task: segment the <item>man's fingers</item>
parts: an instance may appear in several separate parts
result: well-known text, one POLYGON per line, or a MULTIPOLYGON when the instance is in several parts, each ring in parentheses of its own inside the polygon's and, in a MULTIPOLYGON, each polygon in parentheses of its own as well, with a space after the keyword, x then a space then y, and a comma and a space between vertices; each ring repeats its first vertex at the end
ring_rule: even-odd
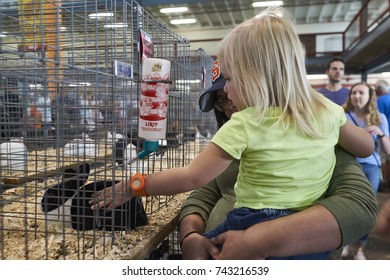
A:
POLYGON ((226 234, 224 233, 221 234, 211 239, 212 242, 217 245, 222 245, 224 242, 226 234))
MULTIPOLYGON (((214 242, 207 242, 206 249, 209 255, 214 259, 217 257, 220 252, 220 251, 214 242)), ((209 240, 211 241, 214 239, 209 240)))

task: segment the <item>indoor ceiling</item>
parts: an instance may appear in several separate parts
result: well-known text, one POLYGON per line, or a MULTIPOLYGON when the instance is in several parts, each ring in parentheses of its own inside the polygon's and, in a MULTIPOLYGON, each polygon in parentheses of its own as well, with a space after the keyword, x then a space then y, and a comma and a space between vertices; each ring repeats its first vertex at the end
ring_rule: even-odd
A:
MULTIPOLYGON (((140 0, 140 4, 155 17, 169 26, 174 29, 197 29, 201 30, 208 29, 226 29, 230 27, 254 16, 259 12, 261 8, 253 8, 252 3, 256 0, 216 0, 212 1, 206 0, 140 0), (168 14, 161 14, 160 8, 179 7, 188 7, 188 11, 184 13, 168 14), (170 20, 180 18, 192 18, 196 19, 196 23, 183 25, 171 25, 170 20)), ((283 7, 287 8, 293 16, 297 24, 329 23, 330 22, 348 22, 352 20, 361 7, 364 1, 340 0, 283 0, 283 7)), ((377 1, 379 6, 382 1, 377 1)))
MULTIPOLYGON (((203 48, 210 56, 215 56, 218 43, 227 33, 230 28, 237 24, 258 14, 262 8, 255 8, 251 5, 256 0, 215 0, 211 1, 201 0, 138 0, 138 2, 152 17, 157 19, 170 30, 189 40, 193 49, 203 48), (183 13, 169 14, 160 13, 160 8, 187 7, 188 11, 183 13), (194 24, 177 25, 171 24, 171 20, 180 18, 186 19, 191 18, 196 20, 194 24)), ((366 0, 283 0, 283 5, 293 16, 298 27, 304 28, 303 35, 329 33, 335 32, 342 33, 365 4, 366 0)), ((63 19, 64 26, 73 32, 83 32, 92 27, 90 34, 94 34, 96 26, 92 22, 87 25, 82 21, 89 12, 109 11, 111 7, 115 5, 116 13, 120 16, 111 20, 121 21, 123 16, 120 11, 124 1, 130 3, 132 1, 120 0, 61 0, 64 12, 63 19), (66 17, 72 10, 79 15, 75 17, 66 17)), ((385 27, 378 36, 373 39, 372 33, 368 45, 366 44, 364 50, 356 50, 347 54, 348 65, 354 65, 356 71, 360 71, 359 67, 366 65, 375 60, 383 62, 382 56, 375 55, 389 53, 390 47, 390 17, 386 22, 385 27)), ((0 30, 6 31, 10 27, 15 29, 18 25, 18 17, 17 10, 18 0, 0 0, 0 9, 4 16, 0 18, 0 30)), ((370 0, 367 11, 367 17, 371 18, 385 9, 389 9, 389 0, 370 0)), ((316 71, 321 71, 325 62, 322 61, 316 71)), ((390 58, 384 61, 389 62, 390 58)))
MULTIPOLYGON (((154 17, 182 36, 188 38, 192 44, 204 46, 207 53, 213 56, 218 43, 225 35, 231 27, 258 14, 263 8, 254 8, 251 4, 257 0, 216 0, 212 1, 206 0, 139 0, 140 4, 154 17), (160 13, 160 8, 187 7, 188 11, 183 13, 167 14, 160 13), (191 18, 196 20, 194 24, 173 25, 170 20, 182 18, 186 19, 191 18), (212 51, 208 50, 208 45, 213 45, 212 51)), ((371 0, 367 5, 365 0, 283 0, 283 7, 287 9, 293 17, 297 25, 303 29, 305 34, 320 34, 328 32, 344 32, 363 6, 367 7, 367 20, 377 19, 378 15, 389 9, 388 0, 371 0)), ((389 53, 390 45, 390 27, 387 20, 385 28, 381 30, 380 34, 374 38, 371 33, 363 49, 356 48, 353 52, 346 53, 349 65, 353 65, 353 71, 359 71, 374 60, 378 58, 378 54, 389 53)), ((383 65, 385 71, 390 71, 388 59, 383 65)), ((379 63, 384 62, 380 56, 379 63)), ((319 64, 324 65, 323 61, 319 64)))

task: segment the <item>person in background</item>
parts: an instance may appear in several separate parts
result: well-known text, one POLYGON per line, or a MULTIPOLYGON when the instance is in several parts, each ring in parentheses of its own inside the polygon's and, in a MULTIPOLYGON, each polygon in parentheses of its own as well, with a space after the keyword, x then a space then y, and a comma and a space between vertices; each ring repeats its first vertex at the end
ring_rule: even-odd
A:
MULTIPOLYGON (((280 247, 280 244, 300 244, 308 247, 314 243, 319 251, 332 250, 352 242, 369 231, 374 226, 377 208, 377 203, 370 184, 353 156, 347 153, 340 147, 336 147, 336 164, 329 187, 324 198, 317 201, 312 207, 292 215, 283 218, 262 223, 263 227, 259 231, 259 242, 250 244, 260 253, 266 248, 272 248, 264 255, 273 255, 272 249, 280 247), (301 224, 310 224, 310 230, 302 230, 301 224), (279 228, 287 224, 291 226, 289 231, 279 228), (304 239, 308 242, 299 242, 304 239)), ((192 192, 183 205, 180 215, 179 229, 183 259, 205 259, 208 255, 207 247, 212 246, 210 240, 203 235, 204 232, 214 228, 224 220, 228 212, 232 210, 235 202, 234 186, 239 170, 239 161, 235 160, 222 174, 201 188, 192 192)), ((214 111, 219 128, 223 126, 237 109, 227 97, 227 93, 223 91, 225 80, 218 70, 219 66, 215 60, 212 72, 213 85, 200 96, 199 103, 200 109, 204 112, 214 111)), ((246 248, 237 251, 225 249, 230 246, 227 239, 224 246, 224 253, 234 256, 251 251, 246 248)), ((291 254, 299 254, 306 253, 306 247, 290 251, 291 254)), ((241 257, 249 259, 254 258, 251 254, 241 257)), ((283 250, 288 250, 290 246, 286 246, 283 250)), ((336 258, 341 257, 335 253, 336 258)))
MULTIPOLYGON (((359 82, 351 87, 350 93, 344 108, 346 113, 347 119, 356 125, 365 129, 371 134, 375 144, 375 151, 371 156, 364 158, 356 158, 362 167, 364 173, 370 182, 375 193, 377 193, 380 184, 381 172, 381 166, 380 151, 387 155, 390 155, 390 146, 388 120, 385 115, 379 112, 377 108, 377 102, 374 90, 365 82, 359 82)), ((368 235, 364 235, 358 242, 358 249, 354 258, 358 260, 366 259, 363 251, 368 239, 368 235)), ((344 257, 349 256, 349 246, 345 246, 342 255, 344 257)))
POLYGON ((30 110, 30 115, 32 123, 31 126, 33 128, 42 129, 42 113, 38 108, 37 106, 33 105, 32 106, 30 110))
POLYGON ((46 96, 41 96, 43 97, 38 97, 38 103, 36 104, 41 112, 42 114, 42 120, 43 128, 45 129, 45 133, 47 137, 48 136, 47 131, 48 129, 52 129, 52 125, 51 127, 52 121, 52 114, 50 106, 51 103, 50 98, 46 96))
MULTIPOLYGON (((385 80, 378 80, 375 85, 375 90, 377 98, 377 100, 378 110, 385 115, 388 121, 390 120, 390 101, 389 86, 387 81, 385 80)), ((381 153, 382 171, 382 178, 383 180, 381 186, 382 191, 384 188, 389 186, 390 180, 390 158, 385 155, 386 154, 381 153)), ((390 122, 389 124, 389 131, 390 129, 390 122)))
POLYGON ((377 81, 375 85, 375 91, 379 102, 379 97, 386 95, 390 93, 389 89, 389 85, 387 81, 382 79, 377 81))
MULTIPOLYGON (((390 99, 389 88, 388 84, 386 80, 378 80, 375 85, 375 90, 377 98, 377 106, 379 111, 385 115, 388 120, 390 119, 390 99)), ((389 125, 389 129, 390 131, 390 127, 389 125)))
POLYGON ((345 64, 342 58, 336 57, 328 62, 327 66, 326 73, 328 77, 328 82, 325 88, 320 88, 319 92, 332 101, 339 105, 343 105, 348 97, 349 92, 348 88, 342 86, 342 79, 344 75, 345 69, 345 64))
MULTIPOLYGON (((224 89, 238 110, 232 117, 216 134, 207 146, 188 166, 170 169, 147 175, 137 174, 129 180, 125 180, 108 189, 96 193, 91 201, 93 209, 104 207, 109 209, 122 202, 124 193, 129 198, 141 195, 168 195, 192 190, 198 188, 217 177, 236 159, 240 159, 240 169, 235 187, 236 201, 234 210, 228 213, 229 218, 221 225, 206 234, 211 239, 230 229, 237 230, 239 235, 252 237, 252 231, 246 231, 249 227, 265 221, 293 214, 309 207, 326 192, 335 164, 334 146, 338 143, 357 156, 363 157, 371 155, 373 151, 373 144, 370 134, 348 122, 341 107, 328 100, 309 86, 306 75, 304 50, 288 13, 283 8, 274 10, 264 10, 259 17, 244 22, 237 26, 223 39, 218 52, 218 57, 222 73, 227 81, 224 89)), ((329 257, 328 252, 313 251, 306 255, 299 256, 273 255, 256 256, 260 258, 321 259, 329 257)), ((216 246, 208 250, 211 258, 219 258, 221 252, 216 246)))

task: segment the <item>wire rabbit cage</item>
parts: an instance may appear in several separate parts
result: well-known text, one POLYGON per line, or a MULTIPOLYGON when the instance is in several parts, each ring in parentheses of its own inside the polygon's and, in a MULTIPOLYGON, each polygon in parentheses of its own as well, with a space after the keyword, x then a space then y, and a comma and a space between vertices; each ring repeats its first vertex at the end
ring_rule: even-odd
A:
POLYGON ((87 202, 93 193, 130 177, 134 172, 150 173, 185 165, 202 149, 207 137, 198 137, 197 132, 205 130, 212 132, 215 128, 205 120, 209 117, 199 112, 197 100, 202 89, 211 84, 205 78, 210 72, 212 61, 202 50, 191 51, 189 41, 173 32, 146 12, 137 2, 129 0, 68 1, 52 0, 1 0, 0 5, 0 122, 1 128, 0 145, 0 259, 128 259, 142 257, 138 252, 143 250, 143 240, 159 231, 168 231, 166 225, 172 224, 186 195, 164 196, 153 196, 134 199, 111 211, 91 210, 87 202), (143 148, 143 139, 138 134, 140 93, 142 89, 142 61, 149 57, 171 61, 166 138, 159 140, 159 149, 141 160, 137 155, 143 148))

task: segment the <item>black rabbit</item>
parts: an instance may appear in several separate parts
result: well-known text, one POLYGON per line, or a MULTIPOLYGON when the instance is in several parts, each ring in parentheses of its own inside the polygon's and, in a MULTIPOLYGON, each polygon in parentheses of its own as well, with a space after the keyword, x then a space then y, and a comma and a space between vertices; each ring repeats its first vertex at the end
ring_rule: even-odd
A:
POLYGON ((63 220, 63 217, 69 214, 70 204, 71 204, 69 200, 71 198, 75 195, 77 190, 87 181, 90 171, 90 165, 87 163, 83 163, 76 168, 77 170, 70 168, 64 170, 64 174, 62 177, 62 182, 46 190, 42 198, 41 204, 42 210, 46 215, 48 220, 54 219, 55 220, 63 220))
POLYGON ((3 183, 1 181, 0 184, 0 195, 4 190, 5 192, 5 188, 3 183))
POLYGON ((95 210, 91 210, 89 203, 88 203, 93 193, 95 192, 111 186, 119 181, 100 181, 96 182, 93 182, 82 187, 73 199, 71 207, 71 212, 72 228, 82 230, 122 230, 134 229, 135 227, 147 224, 147 217, 142 202, 141 198, 138 197, 134 198, 111 211, 107 211, 103 209, 95 210))
POLYGON ((41 203, 42 210, 45 214, 47 221, 61 221, 66 225, 78 230, 121 230, 132 229, 138 226, 147 224, 147 217, 142 202, 141 198, 134 198, 111 211, 100 210, 92 211, 88 202, 95 191, 99 191, 117 182, 110 181, 100 181, 94 182, 84 185, 88 178, 90 166, 87 162, 77 167, 77 171, 73 169, 66 169, 64 173, 63 180, 60 184, 54 186, 46 191, 43 196, 41 203))

